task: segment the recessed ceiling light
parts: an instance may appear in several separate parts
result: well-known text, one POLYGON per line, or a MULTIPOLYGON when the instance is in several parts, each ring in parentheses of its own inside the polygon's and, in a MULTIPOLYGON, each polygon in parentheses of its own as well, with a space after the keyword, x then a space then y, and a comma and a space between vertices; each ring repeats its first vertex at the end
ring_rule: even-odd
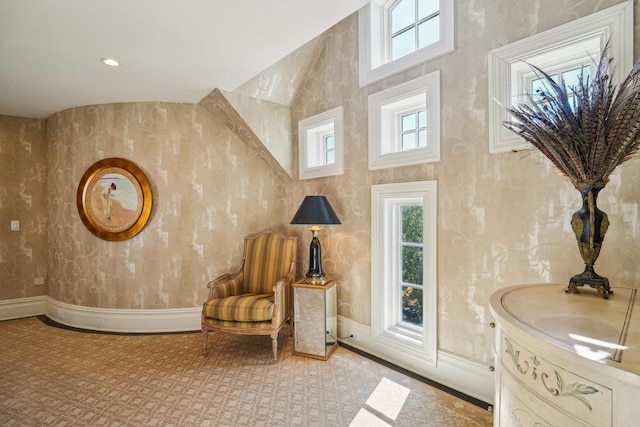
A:
POLYGON ((117 67, 121 64, 118 61, 112 58, 101 58, 101 61, 108 66, 117 67))

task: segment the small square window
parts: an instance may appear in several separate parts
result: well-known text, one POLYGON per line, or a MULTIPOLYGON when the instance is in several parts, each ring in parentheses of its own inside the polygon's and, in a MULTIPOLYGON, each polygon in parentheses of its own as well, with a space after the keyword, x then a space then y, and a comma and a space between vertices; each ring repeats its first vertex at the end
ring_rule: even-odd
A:
POLYGON ((299 149, 299 176, 300 180, 343 174, 343 108, 339 107, 299 121, 298 125, 299 149))
POLYGON ((440 115, 439 110, 440 102, 439 79, 439 72, 432 73, 372 95, 369 98, 369 169, 377 169, 440 161, 440 115))

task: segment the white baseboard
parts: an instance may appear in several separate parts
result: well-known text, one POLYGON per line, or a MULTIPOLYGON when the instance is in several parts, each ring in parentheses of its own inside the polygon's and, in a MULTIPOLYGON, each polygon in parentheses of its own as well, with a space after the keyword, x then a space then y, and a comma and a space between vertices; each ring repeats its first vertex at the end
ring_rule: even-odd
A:
POLYGON ((494 400, 494 374, 490 371, 489 367, 442 350, 438 350, 436 364, 427 363, 423 360, 408 354, 400 354, 386 347, 381 346, 372 340, 370 327, 346 318, 338 317, 338 335, 342 337, 341 342, 424 377, 479 400, 492 404, 494 400), (347 338, 353 333, 357 339, 347 338))
POLYGON ((0 301, 0 321, 41 315, 45 313, 47 296, 37 296, 36 297, 18 298, 19 299, 4 300, 0 301))
POLYGON ((153 333, 190 331, 201 330, 201 307, 173 309, 111 309, 87 307, 68 304, 48 298, 45 313, 48 317, 57 322, 68 326, 90 330, 129 333, 153 333))
POLYGON ((45 314, 54 321, 69 326, 84 329, 102 331, 128 333, 153 333, 193 331, 200 330, 201 324, 201 307, 173 309, 110 309, 87 307, 68 304, 58 301, 46 296, 33 297, 0 301, 0 320, 6 320, 33 316, 45 314))

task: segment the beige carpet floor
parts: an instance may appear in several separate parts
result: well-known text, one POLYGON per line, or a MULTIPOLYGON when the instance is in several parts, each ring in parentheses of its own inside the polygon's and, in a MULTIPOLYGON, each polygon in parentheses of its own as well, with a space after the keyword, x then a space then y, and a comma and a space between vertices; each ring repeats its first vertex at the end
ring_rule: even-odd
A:
POLYGON ((340 346, 328 362, 292 355, 293 340, 287 331, 280 336, 279 362, 272 363, 270 338, 219 334, 210 334, 209 356, 203 358, 201 334, 133 335, 96 334, 62 329, 47 325, 35 317, 0 322, 0 426, 360 426, 491 426, 491 413, 340 346))

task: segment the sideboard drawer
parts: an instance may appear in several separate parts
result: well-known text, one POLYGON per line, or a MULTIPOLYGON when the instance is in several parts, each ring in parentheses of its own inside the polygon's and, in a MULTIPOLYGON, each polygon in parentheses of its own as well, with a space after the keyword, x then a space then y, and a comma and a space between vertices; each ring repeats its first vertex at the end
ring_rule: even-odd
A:
MULTIPOLYGON (((516 393, 516 395, 534 395, 527 399, 530 405, 535 404, 534 413, 543 414, 546 418, 548 413, 564 413, 578 425, 611 426, 613 394, 612 390, 583 376, 560 367, 537 355, 518 343, 515 339, 502 334, 502 344, 503 353, 501 359, 502 367, 505 379, 509 377, 513 379, 511 390, 517 388, 522 394, 516 393), (544 404, 544 408, 539 407, 544 404)), ((552 421, 551 425, 559 426, 570 425, 566 419, 561 423, 552 421)), ((501 398, 503 403, 507 403, 503 394, 501 398)), ((509 409, 502 406, 507 412, 512 413, 509 409)))

